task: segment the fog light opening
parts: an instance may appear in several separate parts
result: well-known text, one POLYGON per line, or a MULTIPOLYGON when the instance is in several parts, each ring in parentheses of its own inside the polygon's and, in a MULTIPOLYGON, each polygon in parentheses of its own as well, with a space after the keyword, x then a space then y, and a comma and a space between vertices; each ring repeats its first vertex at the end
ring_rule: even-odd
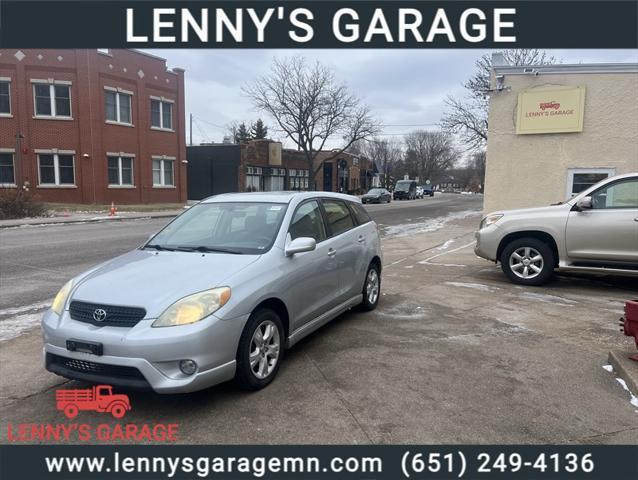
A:
POLYGON ((189 359, 185 360, 181 360, 179 363, 179 367, 182 373, 189 376, 194 374, 197 370, 197 363, 192 360, 189 359))

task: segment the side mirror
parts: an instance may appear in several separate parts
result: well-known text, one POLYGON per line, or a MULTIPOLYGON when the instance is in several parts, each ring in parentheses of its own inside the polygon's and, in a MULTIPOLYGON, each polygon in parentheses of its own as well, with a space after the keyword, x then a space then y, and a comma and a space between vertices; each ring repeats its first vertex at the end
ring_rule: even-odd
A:
POLYGON ((293 240, 286 246, 285 251, 285 255, 289 257, 294 255, 294 254, 311 251, 315 250, 316 246, 316 242, 314 238, 308 237, 300 237, 293 240))
POLYGON ((585 196, 578 201, 576 205, 581 211, 584 210, 591 209, 592 207, 592 200, 591 196, 585 196))

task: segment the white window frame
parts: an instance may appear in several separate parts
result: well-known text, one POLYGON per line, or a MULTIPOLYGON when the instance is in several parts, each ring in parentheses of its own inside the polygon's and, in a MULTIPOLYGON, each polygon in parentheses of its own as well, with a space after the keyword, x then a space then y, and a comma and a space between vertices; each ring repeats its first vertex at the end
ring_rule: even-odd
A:
POLYGON ((111 152, 107 152, 107 182, 108 188, 135 188, 135 155, 121 152, 115 153, 111 152), (118 183, 114 184, 110 183, 108 176, 108 172, 109 168, 108 163, 108 159, 113 157, 118 159, 118 183), (123 183, 122 176, 122 160, 123 158, 131 160, 131 183, 123 183))
MULTIPOLYGON (((8 87, 9 101, 9 112, 0 112, 0 117, 5 118, 11 118, 13 117, 12 112, 12 105, 11 84, 11 78, 9 77, 0 77, 0 83, 7 83, 8 87)), ((3 152, 6 153, 8 152, 3 152)))
POLYGON ((176 178, 175 177, 175 173, 176 157, 162 156, 152 156, 152 167, 151 171, 152 175, 153 188, 176 188, 175 185, 176 178), (172 174, 173 184, 166 184, 165 176, 164 161, 172 161, 172 174), (160 161, 160 183, 156 185, 154 178, 154 161, 160 161))
POLYGON ((152 110, 151 112, 150 119, 151 129, 163 131, 174 132, 173 124, 174 110, 174 105, 175 101, 164 97, 150 96, 150 101, 158 101, 160 108, 160 114, 159 118, 160 122, 160 126, 156 126, 152 124, 152 110), (164 127, 164 104, 170 104, 171 112, 171 127, 164 127))
POLYGON ((572 193, 573 189, 574 177, 575 174, 607 174, 608 177, 615 176, 616 169, 612 167, 608 167, 604 168, 568 168, 567 179, 565 197, 567 201, 575 197, 577 194, 573 195, 572 193))
POLYGON ((38 187, 49 188, 77 188, 77 181, 75 169, 75 151, 59 150, 34 150, 37 156, 38 178, 38 187), (71 155, 73 163, 73 177, 74 183, 60 183, 59 159, 59 155, 71 155), (54 163, 54 179, 55 183, 42 183, 41 177, 40 155, 53 155, 54 163))
POLYGON ((105 94, 104 100, 105 116, 105 123, 110 124, 128 126, 133 126, 133 98, 134 92, 130 91, 117 87, 104 86, 105 94), (116 105, 116 120, 113 120, 106 118, 106 92, 115 93, 116 105), (130 122, 126 122, 121 120, 120 103, 121 102, 120 97, 122 95, 126 95, 129 99, 130 122))
POLYGON ((0 148, 0 154, 10 154, 12 157, 14 183, 0 183, 0 187, 6 188, 15 187, 17 186, 15 156, 15 149, 7 148, 0 148))
POLYGON ((73 120, 72 101, 72 82, 52 79, 31 79, 32 87, 34 114, 33 118, 40 119, 50 119, 69 120, 73 120), (36 85, 49 85, 50 104, 51 114, 49 115, 37 113, 36 92, 36 85), (67 86, 69 90, 69 115, 57 115, 56 106, 55 86, 67 86))

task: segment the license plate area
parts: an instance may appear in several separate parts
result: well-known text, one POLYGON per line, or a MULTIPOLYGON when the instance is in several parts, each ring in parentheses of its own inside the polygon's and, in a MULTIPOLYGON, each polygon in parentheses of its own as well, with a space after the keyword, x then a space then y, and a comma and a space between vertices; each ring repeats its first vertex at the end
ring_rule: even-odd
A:
POLYGON ((103 355, 103 344, 74 339, 70 339, 66 341, 66 346, 67 350, 75 352, 80 352, 87 353, 100 356, 103 355))

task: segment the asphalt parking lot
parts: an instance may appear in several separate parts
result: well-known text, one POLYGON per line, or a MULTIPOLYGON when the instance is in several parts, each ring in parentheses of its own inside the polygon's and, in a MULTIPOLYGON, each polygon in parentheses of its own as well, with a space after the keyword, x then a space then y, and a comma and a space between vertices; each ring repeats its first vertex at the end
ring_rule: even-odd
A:
MULTIPOLYGON (((447 205, 429 204, 427 213, 405 201, 369 208, 382 227, 385 260, 381 300, 377 310, 367 314, 352 312, 343 315, 289 350, 275 383, 260 392, 246 393, 227 383, 195 394, 160 396, 150 393, 129 392, 134 409, 125 418, 132 423, 178 423, 181 443, 638 443, 638 408, 610 373, 604 369, 610 348, 628 348, 633 344, 616 329, 624 300, 634 297, 638 282, 624 278, 560 276, 544 287, 530 289, 509 284, 497 267, 473 255, 473 231, 480 219, 480 201, 452 196, 447 205)), ((37 329, 0 344, 0 417, 3 423, 64 422, 66 417, 55 409, 54 389, 63 384, 69 388, 82 386, 45 372, 40 365, 41 343, 37 329)), ((84 412, 82 419, 90 423, 110 422, 98 413, 84 412)), ((6 428, 2 428, 0 441, 6 441, 6 428)))

